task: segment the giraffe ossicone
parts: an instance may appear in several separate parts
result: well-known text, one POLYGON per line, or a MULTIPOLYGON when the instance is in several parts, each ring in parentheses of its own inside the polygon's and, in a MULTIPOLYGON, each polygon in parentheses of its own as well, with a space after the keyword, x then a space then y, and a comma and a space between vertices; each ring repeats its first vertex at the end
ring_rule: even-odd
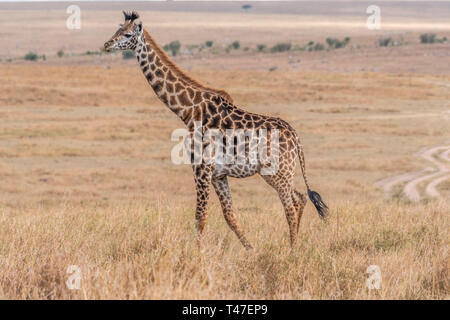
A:
MULTIPOLYGON (((206 223, 209 194, 212 185, 220 201, 226 222, 247 249, 252 248, 240 226, 233 211, 231 194, 227 177, 243 178, 258 174, 277 191, 284 208, 289 227, 291 247, 296 242, 300 221, 307 197, 294 188, 294 179, 297 157, 299 160, 308 195, 321 217, 325 218, 328 208, 318 193, 310 189, 307 179, 303 149, 296 131, 283 119, 248 112, 235 106, 230 95, 223 90, 210 88, 190 77, 179 68, 175 64, 144 28, 137 12, 124 12, 125 21, 111 38, 104 45, 104 50, 133 50, 145 77, 159 99, 185 123, 189 137, 188 142, 183 142, 190 154, 182 156, 182 160, 189 159, 193 169, 197 200, 195 216, 199 243, 206 223), (260 153, 249 135, 262 131, 267 133, 257 135, 257 141, 262 149, 260 153), (210 138, 205 139, 204 134, 218 137, 218 143, 212 143, 210 138), (224 151, 225 157, 216 162, 216 155, 220 154, 220 150, 224 151), (276 168, 272 171, 267 171, 273 164, 276 157, 276 168), (200 132, 194 130, 201 124, 200 132), (243 131, 244 139, 238 140, 243 131), (234 137, 227 141, 227 134, 234 137), (240 160, 239 155, 244 155, 244 161, 240 160), (277 136, 276 144, 271 138, 277 136), (195 159, 196 153, 201 158, 195 159), (205 150, 209 158, 205 157, 205 150)), ((183 145, 179 145, 172 151, 172 155, 183 150, 183 145)), ((172 140, 179 138, 180 130, 176 134, 172 134, 172 140)))

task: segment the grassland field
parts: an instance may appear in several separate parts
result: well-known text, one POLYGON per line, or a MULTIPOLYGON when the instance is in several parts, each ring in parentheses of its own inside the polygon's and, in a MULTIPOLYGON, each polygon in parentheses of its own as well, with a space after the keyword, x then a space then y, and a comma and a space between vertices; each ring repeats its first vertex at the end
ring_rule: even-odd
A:
MULTIPOLYGON (((380 180, 436 166, 418 155, 419 150, 441 146, 450 148, 450 43, 420 44, 420 34, 432 32, 450 39, 449 9, 436 2, 425 10, 421 1, 407 6, 387 3, 381 31, 366 30, 364 6, 331 2, 326 6, 290 3, 285 6, 309 6, 311 12, 297 12, 281 7, 276 13, 255 3, 255 13, 221 7, 191 11, 174 3, 140 11, 144 25, 161 45, 179 39, 183 50, 172 59, 201 83, 228 90, 237 105, 253 112, 280 116, 295 128, 303 141, 310 184, 322 194, 330 209, 329 220, 322 222, 309 201, 301 223, 298 244, 290 250, 286 219, 276 193, 258 177, 230 180, 234 206, 241 225, 255 249, 247 253, 225 223, 216 195, 211 196, 208 222, 201 252, 197 251, 194 225, 195 193, 191 167, 171 163, 170 152, 175 143, 169 139, 173 130, 183 127, 182 122, 158 100, 133 59, 123 59, 121 54, 85 54, 91 49, 94 53, 112 35, 123 18, 119 8, 82 4, 82 29, 65 29, 66 9, 59 4, 29 6, 0 4, 0 35, 6 44, 0 48, 0 261, 0 299, 416 299, 449 299, 449 220, 450 178, 436 185, 440 197, 428 197, 425 192, 431 178, 416 184, 422 200, 412 202, 404 193, 405 182, 395 184, 388 194, 375 184, 380 180), (344 49, 312 51, 298 49, 311 41, 325 43, 326 37, 352 38, 344 49), (367 290, 367 269, 371 264, 381 267, 382 285, 380 290, 367 290), (69 265, 79 265, 82 277, 80 291, 66 288, 69 265), (286 52, 270 52, 270 48, 281 42, 292 42, 292 49, 286 52), (209 39, 215 43, 209 49, 186 51, 187 45, 200 45, 209 39), (380 47, 378 40, 390 36, 402 45, 380 47), (31 51, 47 58, 27 62, 22 56, 31 51), (226 52, 229 43, 240 41, 240 48, 226 52), (264 44, 268 48, 259 53, 256 45, 264 44)), ((299 167, 295 185, 305 192, 299 167)), ((443 153, 437 158, 445 170, 450 166, 443 153)))

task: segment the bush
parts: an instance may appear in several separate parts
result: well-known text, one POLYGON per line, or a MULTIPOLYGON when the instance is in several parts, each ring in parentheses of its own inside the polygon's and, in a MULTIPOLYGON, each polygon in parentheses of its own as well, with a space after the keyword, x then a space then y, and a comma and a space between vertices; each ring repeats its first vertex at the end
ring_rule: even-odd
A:
POLYGON ((438 43, 442 43, 447 41, 447 38, 445 37, 441 38, 437 38, 436 34, 432 33, 426 33, 420 35, 420 42, 424 44, 438 43))
POLYGON ((62 49, 58 51, 57 54, 58 57, 61 58, 64 56, 64 52, 62 49))
POLYGON ((25 60, 34 61, 38 60, 39 56, 36 53, 32 52, 28 52, 30 53, 27 53, 24 57, 25 60))
POLYGON ((316 43, 312 48, 313 51, 320 51, 325 49, 325 46, 321 43, 316 43))
POLYGON ((210 40, 205 42, 206 47, 212 47, 214 43, 214 42, 210 40))
POLYGON ((349 42, 350 42, 350 38, 348 36, 341 41, 339 39, 333 38, 327 38, 326 41, 330 49, 335 49, 342 48, 346 47, 349 42))
POLYGON ((420 39, 421 43, 435 43, 436 41, 436 34, 432 33, 425 33, 420 35, 420 39))
POLYGON ((379 46, 384 47, 385 47, 389 46, 393 44, 393 40, 392 37, 387 37, 379 39, 378 44, 379 42, 379 46))
POLYGON ((122 51, 122 55, 123 59, 131 59, 135 57, 134 52, 131 50, 124 50, 126 51, 122 51))
POLYGON ((231 45, 233 49, 237 50, 238 49, 240 48, 240 42, 238 41, 234 41, 231 45))
POLYGON ((262 52, 266 49, 266 45, 262 44, 257 45, 257 48, 258 52, 262 52))
POLYGON ((291 50, 291 43, 279 43, 272 47, 271 50, 273 52, 283 52, 291 50))
POLYGON ((84 54, 89 55, 100 55, 101 53, 102 52, 95 51, 91 51, 89 50, 84 54))
POLYGON ((170 43, 165 45, 163 48, 166 52, 168 52, 170 51, 173 56, 176 56, 178 53, 181 47, 181 45, 180 41, 176 40, 171 42, 170 43))

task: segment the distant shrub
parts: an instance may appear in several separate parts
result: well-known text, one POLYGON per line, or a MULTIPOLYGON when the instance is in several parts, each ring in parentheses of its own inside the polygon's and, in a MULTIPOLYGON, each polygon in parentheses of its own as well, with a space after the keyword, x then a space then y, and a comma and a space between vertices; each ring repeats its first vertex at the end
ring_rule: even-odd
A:
POLYGON ((292 45, 290 44, 292 43, 279 43, 277 44, 271 48, 271 51, 274 52, 283 52, 291 50, 292 45))
POLYGON ((131 59, 135 57, 134 52, 131 50, 124 50, 126 51, 122 51, 122 58, 125 59, 131 59))
POLYGON ((27 53, 24 57, 25 60, 34 61, 38 60, 39 57, 38 54, 37 54, 33 52, 28 52, 30 53, 27 53))
POLYGON ((314 51, 320 51, 325 50, 325 45, 321 43, 316 43, 312 41, 311 41, 301 50, 314 51))
POLYGON ((432 33, 425 33, 420 35, 420 39, 421 43, 435 43, 436 41, 436 34, 432 33))
POLYGON ((176 56, 178 53, 181 47, 181 45, 180 41, 176 40, 171 42, 170 43, 165 45, 163 48, 166 52, 168 52, 170 51, 173 56, 176 56))
POLYGON ((426 33, 420 35, 420 42, 424 44, 438 43, 442 43, 447 41, 447 38, 445 37, 441 38, 437 38, 436 34, 432 33, 426 33))
POLYGON ((214 43, 214 41, 209 40, 205 42, 206 47, 212 47, 214 43))
POLYGON ((96 51, 91 51, 89 50, 84 54, 89 55, 100 55, 100 52, 96 51))
POLYGON ((236 50, 240 48, 240 42, 236 40, 237 41, 235 41, 231 44, 232 48, 236 50))
POLYGON ((348 37, 347 37, 342 40, 342 41, 338 39, 334 38, 327 38, 326 41, 330 49, 335 49, 342 48, 346 47, 349 42, 350 42, 350 38, 348 37))
POLYGON ((383 38, 380 38, 378 41, 379 46, 384 47, 385 47, 389 46, 393 44, 393 40, 392 37, 387 37, 383 38))
POLYGON ((62 49, 58 51, 57 54, 58 57, 61 58, 64 56, 64 52, 62 49))
POLYGON ((266 49, 266 45, 264 44, 258 44, 257 47, 258 52, 262 52, 266 49))
POLYGON ((242 5, 242 10, 243 8, 246 12, 247 11, 252 8, 252 5, 248 4, 244 4, 246 5, 242 5))
POLYGON ((317 43, 313 46, 312 50, 313 48, 313 51, 320 51, 325 49, 325 46, 321 43, 317 43))

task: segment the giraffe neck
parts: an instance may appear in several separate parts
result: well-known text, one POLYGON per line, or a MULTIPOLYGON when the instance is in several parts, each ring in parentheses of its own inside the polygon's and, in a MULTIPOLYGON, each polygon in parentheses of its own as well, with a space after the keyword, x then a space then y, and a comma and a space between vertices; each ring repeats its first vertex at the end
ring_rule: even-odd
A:
POLYGON ((193 127, 193 122, 203 120, 197 116, 202 114, 203 102, 216 93, 220 95, 221 91, 214 92, 214 90, 203 86, 183 73, 167 56, 164 52, 155 42, 148 33, 144 30, 138 41, 135 51, 138 62, 148 82, 160 100, 184 122, 189 128, 193 127))

